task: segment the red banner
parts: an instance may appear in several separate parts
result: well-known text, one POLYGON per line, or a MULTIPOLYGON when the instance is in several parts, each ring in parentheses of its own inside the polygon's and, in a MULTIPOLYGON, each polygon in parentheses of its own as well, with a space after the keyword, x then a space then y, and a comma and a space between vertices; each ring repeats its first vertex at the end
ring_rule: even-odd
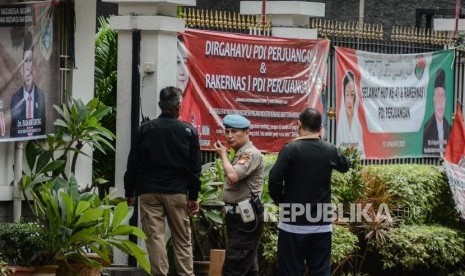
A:
POLYGON ((465 126, 462 113, 461 107, 459 103, 457 103, 456 111, 456 115, 452 127, 449 139, 445 150, 445 154, 444 159, 454 164, 458 164, 462 162, 465 167, 465 126))
POLYGON ((322 111, 321 95, 326 82, 329 40, 307 40, 233 34, 190 30, 180 35, 184 44, 179 49, 181 58, 187 54, 187 77, 183 76, 188 82, 185 89, 181 119, 190 123, 196 127, 199 133, 201 148, 205 150, 211 150, 216 139, 223 140, 222 118, 228 114, 240 114, 251 120, 251 139, 257 148, 265 152, 278 152, 284 143, 297 136, 297 121, 299 113, 306 108, 314 107, 322 111))

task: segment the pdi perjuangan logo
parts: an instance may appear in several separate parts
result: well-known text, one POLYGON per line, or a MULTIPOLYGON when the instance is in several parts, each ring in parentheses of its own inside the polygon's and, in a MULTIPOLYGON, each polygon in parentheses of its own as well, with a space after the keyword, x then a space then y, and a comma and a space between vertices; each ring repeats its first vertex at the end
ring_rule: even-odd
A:
POLYGON ((416 57, 415 71, 415 75, 419 81, 422 77, 424 73, 426 65, 426 61, 424 57, 421 55, 420 55, 416 57))

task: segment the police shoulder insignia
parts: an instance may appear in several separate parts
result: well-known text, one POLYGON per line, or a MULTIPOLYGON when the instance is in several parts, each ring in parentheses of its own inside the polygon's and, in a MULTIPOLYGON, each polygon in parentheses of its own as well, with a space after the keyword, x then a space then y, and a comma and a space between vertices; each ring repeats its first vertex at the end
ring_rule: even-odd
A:
POLYGON ((249 163, 248 162, 250 161, 250 156, 247 154, 242 154, 237 162, 237 164, 245 165, 249 163))

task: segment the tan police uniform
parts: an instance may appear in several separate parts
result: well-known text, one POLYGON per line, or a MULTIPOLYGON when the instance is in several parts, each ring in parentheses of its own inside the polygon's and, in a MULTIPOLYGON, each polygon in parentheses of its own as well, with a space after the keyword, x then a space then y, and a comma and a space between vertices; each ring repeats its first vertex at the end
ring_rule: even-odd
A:
POLYGON ((261 194, 263 189, 263 181, 264 161, 261 152, 253 145, 251 141, 249 141, 236 152, 234 159, 231 163, 233 166, 239 177, 239 181, 237 183, 231 184, 226 179, 223 192, 223 198, 224 202, 233 204, 251 197, 251 191, 255 194, 261 194))
POLYGON ((238 210, 237 205, 238 202, 251 198, 251 191, 257 195, 261 195, 263 188, 263 182, 264 164, 263 157, 259 150, 249 141, 237 151, 232 164, 239 177, 239 181, 233 184, 231 184, 226 181, 223 192, 223 199, 229 211, 226 214, 226 224, 229 241, 228 247, 226 250, 225 260, 222 273, 226 276, 235 275, 258 275, 257 249, 263 229, 263 215, 256 217, 256 220, 250 222, 244 223, 238 210))

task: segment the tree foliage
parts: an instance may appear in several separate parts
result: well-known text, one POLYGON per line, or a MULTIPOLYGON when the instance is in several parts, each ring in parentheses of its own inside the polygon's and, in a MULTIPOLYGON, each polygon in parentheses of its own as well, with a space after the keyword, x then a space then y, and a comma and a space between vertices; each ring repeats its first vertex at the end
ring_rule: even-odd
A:
MULTIPOLYGON (((103 126, 115 133, 116 129, 116 116, 117 62, 117 32, 111 29, 107 18, 101 17, 99 19, 100 26, 95 38, 95 71, 94 75, 95 79, 95 97, 99 99, 103 104, 111 108, 112 112, 103 117, 101 121, 103 126)), ((106 151, 106 153, 100 152, 94 152, 93 174, 94 182, 103 182, 102 179, 108 180, 110 185, 114 184, 115 160, 115 155, 113 151, 106 151)), ((114 140, 111 146, 115 146, 114 140)))

